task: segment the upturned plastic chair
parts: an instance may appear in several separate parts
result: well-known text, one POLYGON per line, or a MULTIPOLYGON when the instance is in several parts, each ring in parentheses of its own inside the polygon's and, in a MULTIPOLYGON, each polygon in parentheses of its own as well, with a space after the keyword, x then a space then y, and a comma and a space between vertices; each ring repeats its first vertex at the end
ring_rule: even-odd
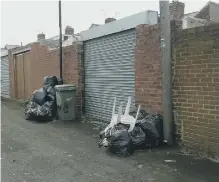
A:
POLYGON ((128 104, 127 102, 126 109, 124 115, 121 116, 120 124, 121 123, 130 125, 129 130, 128 128, 128 132, 131 132, 134 128, 139 114, 140 108, 140 104, 138 107, 137 114, 136 112, 136 117, 134 118, 133 116, 129 115, 129 113, 131 105, 131 99, 133 98, 129 97, 128 100, 128 104))
POLYGON ((128 98, 128 102, 126 106, 126 109, 124 115, 122 113, 122 108, 123 104, 121 102, 118 112, 118 114, 115 114, 116 101, 116 97, 115 96, 114 101, 112 113, 111 121, 109 125, 105 128, 104 133, 105 131, 105 135, 106 133, 109 129, 113 127, 119 123, 126 124, 130 126, 128 130, 128 132, 131 132, 134 128, 139 114, 140 108, 140 104, 138 107, 137 113, 135 119, 133 116, 129 115, 129 113, 131 105, 131 97, 128 98))

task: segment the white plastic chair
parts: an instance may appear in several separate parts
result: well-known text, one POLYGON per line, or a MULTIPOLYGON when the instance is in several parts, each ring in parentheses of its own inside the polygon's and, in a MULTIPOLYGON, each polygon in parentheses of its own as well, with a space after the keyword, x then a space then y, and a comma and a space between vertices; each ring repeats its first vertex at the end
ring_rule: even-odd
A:
POLYGON ((121 116, 121 120, 120 121, 121 123, 130 125, 129 130, 128 128, 128 132, 131 132, 134 128, 139 114, 140 108, 140 104, 138 107, 137 114, 136 112, 136 117, 134 118, 133 116, 129 115, 129 113, 131 105, 131 97, 128 98, 128 104, 127 102, 126 109, 124 115, 121 116))
POLYGON ((126 106, 126 109, 124 115, 122 115, 122 108, 123 104, 121 102, 118 112, 118 114, 115 114, 116 98, 115 96, 114 101, 112 113, 111 121, 109 125, 105 128, 104 133, 105 131, 105 135, 106 133, 109 129, 115 126, 116 124, 121 123, 130 125, 129 130, 128 128, 128 132, 130 132, 134 129, 136 121, 137 121, 138 116, 140 109, 140 105, 138 106, 137 115, 136 113, 136 118, 132 117, 134 116, 129 115, 129 113, 131 105, 131 97, 128 98, 128 102, 126 106))
POLYGON ((104 131, 106 135, 107 130, 111 128, 117 124, 118 122, 117 123, 118 119, 117 120, 118 116, 119 115, 115 114, 116 101, 116 97, 115 96, 114 101, 112 112, 112 115, 110 123, 105 129, 104 131))

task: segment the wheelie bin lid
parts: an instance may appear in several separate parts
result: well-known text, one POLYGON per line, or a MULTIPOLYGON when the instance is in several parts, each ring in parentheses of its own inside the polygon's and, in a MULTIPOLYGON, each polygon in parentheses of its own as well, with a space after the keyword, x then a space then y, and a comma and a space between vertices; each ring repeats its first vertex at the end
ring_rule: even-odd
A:
POLYGON ((75 91, 76 90, 76 86, 74 85, 67 84, 63 84, 61 85, 56 85, 55 88, 56 91, 75 91))

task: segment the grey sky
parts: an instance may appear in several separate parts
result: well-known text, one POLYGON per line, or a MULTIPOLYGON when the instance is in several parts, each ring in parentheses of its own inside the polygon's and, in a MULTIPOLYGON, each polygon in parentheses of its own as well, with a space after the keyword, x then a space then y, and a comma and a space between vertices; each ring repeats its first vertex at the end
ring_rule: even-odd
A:
MULTIPOLYGON (((1 47, 7 44, 19 44, 23 41, 23 45, 35 41, 38 33, 42 32, 46 34, 46 38, 53 36, 58 35, 58 1, 1 1, 1 47)), ((157 0, 146 1, 124 2, 106 1, 102 2, 94 1, 93 2, 89 1, 88 2, 84 1, 66 1, 62 0, 62 10, 63 32, 66 25, 70 25, 74 28, 76 33, 86 29, 93 23, 103 24, 106 17, 112 16, 117 19, 137 13, 146 10, 159 10, 159 1, 157 0)), ((193 12, 198 10, 204 6, 208 2, 205 0, 197 1, 193 1, 185 1, 185 13, 193 12)), ((217 0, 213 2, 219 2, 219 0, 217 0)))

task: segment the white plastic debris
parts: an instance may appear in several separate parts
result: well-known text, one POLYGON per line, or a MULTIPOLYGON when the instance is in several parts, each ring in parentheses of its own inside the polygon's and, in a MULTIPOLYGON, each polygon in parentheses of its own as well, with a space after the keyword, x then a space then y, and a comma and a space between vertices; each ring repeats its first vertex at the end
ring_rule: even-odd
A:
POLYGON ((109 145, 109 143, 105 137, 102 142, 102 146, 104 147, 108 147, 109 145))
POLYGON ((140 165, 137 166, 139 169, 143 167, 144 166, 140 164, 140 165))
POLYGON ((163 160, 167 163, 176 163, 176 160, 163 160))

